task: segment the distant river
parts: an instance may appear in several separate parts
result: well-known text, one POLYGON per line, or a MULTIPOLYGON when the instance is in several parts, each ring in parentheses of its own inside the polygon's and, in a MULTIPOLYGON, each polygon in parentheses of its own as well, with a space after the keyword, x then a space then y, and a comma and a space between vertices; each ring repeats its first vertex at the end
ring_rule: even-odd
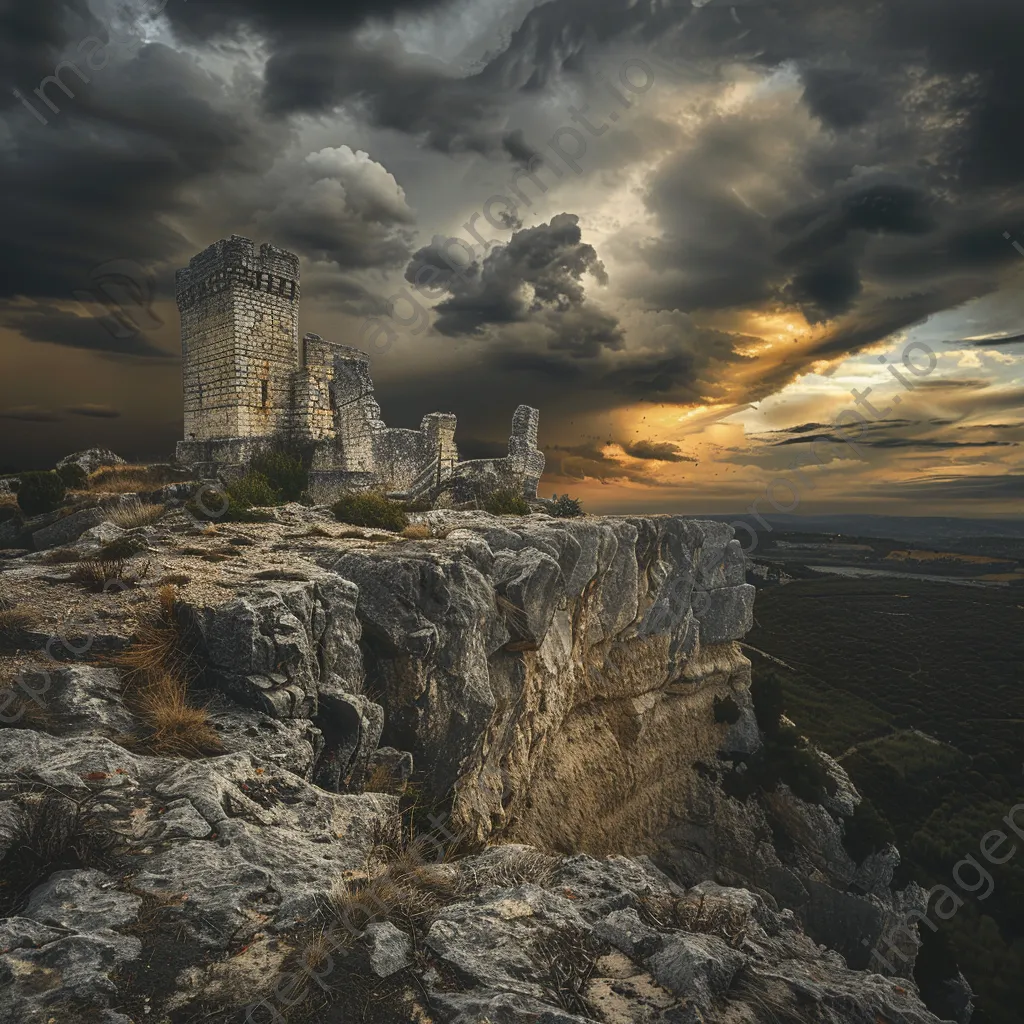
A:
POLYGON ((1008 587, 1010 583, 1003 581, 980 581, 957 577, 910 573, 895 571, 866 568, 816 565, 807 565, 807 567, 821 573, 851 578, 876 577, 944 582, 958 585, 974 587, 1008 587))

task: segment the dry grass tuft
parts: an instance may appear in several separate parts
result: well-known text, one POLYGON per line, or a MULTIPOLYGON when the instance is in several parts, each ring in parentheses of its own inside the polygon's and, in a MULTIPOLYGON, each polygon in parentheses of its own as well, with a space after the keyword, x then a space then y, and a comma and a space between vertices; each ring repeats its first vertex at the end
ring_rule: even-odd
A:
POLYGON ((140 622, 133 645, 115 657, 114 663, 126 671, 124 698, 126 704, 147 732, 139 744, 152 754, 172 756, 198 757, 220 752, 223 748, 216 730, 210 725, 207 708, 191 702, 188 681, 192 673, 189 653, 183 648, 175 612, 177 592, 175 587, 165 584, 158 593, 158 604, 152 615, 140 622))
POLYGON ((72 581, 97 592, 104 592, 115 585, 125 589, 139 586, 148 575, 151 567, 151 561, 133 564, 131 559, 120 559, 106 560, 95 557, 90 557, 78 561, 71 573, 72 581))
POLYGON ((0 650, 18 650, 30 643, 29 632, 38 625, 38 619, 26 606, 16 604, 12 605, 5 600, 0 605, 0 650))
POLYGON ((527 882, 545 886, 553 881, 558 863, 556 859, 533 849, 505 849, 500 859, 495 859, 493 863, 473 870, 473 889, 494 885, 508 888, 527 882))
POLYGON ((338 533, 333 535, 335 539, 355 539, 378 543, 381 542, 394 542, 398 538, 393 534, 368 534, 358 529, 343 529, 338 533))
POLYGON ((199 757, 222 750, 222 745, 215 729, 210 725, 206 708, 193 705, 189 702, 187 682, 167 672, 152 676, 129 699, 131 710, 150 733, 146 740, 146 747, 156 755, 199 757))
POLYGON ((134 493, 154 486, 153 475, 148 466, 142 465, 125 464, 99 468, 89 475, 88 482, 90 490, 106 493, 134 493))
POLYGON ((145 503, 135 499, 121 505, 109 513, 109 520, 120 528, 127 530, 140 529, 151 525, 160 519, 166 512, 166 505, 145 503))
POLYGON ((449 853, 435 835, 426 833, 394 844, 382 842, 375 846, 367 862, 364 878, 339 881, 334 888, 329 899, 329 912, 340 926, 354 937, 373 921, 389 921, 411 933, 425 933, 438 911, 444 906, 463 897, 465 890, 463 876, 456 866, 446 863, 449 853))
POLYGON ((188 585, 192 582, 192 578, 186 574, 180 573, 164 575, 158 582, 161 587, 166 586, 180 587, 188 585))
POLYGON ((380 793, 391 793, 394 786, 394 782, 390 768, 385 764, 377 764, 363 785, 363 792, 380 793))
POLYGON ((434 535, 431 527, 427 524, 412 524, 401 530, 401 536, 406 539, 413 540, 422 540, 431 539, 434 535))
POLYGON ((585 999, 585 992, 598 958, 606 949, 590 935, 580 930, 572 929, 564 931, 556 931, 536 944, 531 956, 536 967, 536 977, 549 999, 568 1013, 590 1018, 596 1015, 585 999))
POLYGON ((22 798, 20 811, 9 824, 0 831, 0 847, 6 851, 0 859, 0 914, 7 916, 17 912, 35 887, 57 870, 70 868, 107 867, 107 860, 117 841, 117 835, 106 827, 94 812, 95 795, 78 801, 55 790, 44 795, 32 794, 22 798))

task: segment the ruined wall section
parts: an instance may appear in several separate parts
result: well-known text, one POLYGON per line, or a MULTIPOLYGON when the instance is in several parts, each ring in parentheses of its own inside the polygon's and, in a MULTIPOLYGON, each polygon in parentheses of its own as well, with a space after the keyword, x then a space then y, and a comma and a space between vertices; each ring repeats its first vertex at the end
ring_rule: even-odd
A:
POLYGON ((418 430, 387 428, 377 433, 373 439, 376 468, 383 489, 390 493, 419 497, 449 478, 458 455, 454 442, 456 419, 453 413, 432 413, 424 417, 418 430))
POLYGON ((470 501, 497 490, 515 490, 528 499, 536 498, 539 484, 547 460, 538 445, 539 410, 526 405, 520 405, 515 411, 507 456, 500 459, 469 460, 455 465, 451 477, 451 489, 456 502, 470 501))
POLYGON ((298 256, 266 243, 256 252, 253 242, 239 235, 215 243, 197 256, 176 276, 176 292, 182 327, 185 442, 227 438, 268 437, 290 430, 293 377, 297 367, 297 332, 300 291, 298 256))

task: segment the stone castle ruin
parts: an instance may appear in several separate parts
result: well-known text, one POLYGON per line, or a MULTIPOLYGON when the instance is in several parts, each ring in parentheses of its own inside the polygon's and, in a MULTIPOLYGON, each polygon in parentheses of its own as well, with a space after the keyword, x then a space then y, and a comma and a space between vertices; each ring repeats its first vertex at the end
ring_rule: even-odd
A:
POLYGON ((180 314, 183 352, 184 438, 177 446, 177 460, 208 477, 239 475, 262 450, 282 446, 304 455, 310 470, 310 494, 315 501, 326 501, 346 490, 376 490, 405 500, 434 499, 447 490, 456 501, 467 501, 498 489, 513 489, 527 498, 535 498, 546 460, 537 446, 539 411, 523 404, 516 409, 506 458, 460 461, 455 441, 456 417, 449 412, 424 415, 419 430, 389 428, 380 418, 366 352, 310 334, 298 339, 300 289, 298 256, 267 243, 257 250, 250 239, 234 235, 211 245, 177 273, 176 294, 180 314))

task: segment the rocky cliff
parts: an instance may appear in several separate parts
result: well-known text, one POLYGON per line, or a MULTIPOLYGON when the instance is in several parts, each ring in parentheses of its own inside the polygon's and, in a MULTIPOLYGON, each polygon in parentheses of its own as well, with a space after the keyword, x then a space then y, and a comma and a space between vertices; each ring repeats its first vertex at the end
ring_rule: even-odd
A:
POLYGON ((0 576, 7 606, 34 609, 36 620, 0 663, 8 677, 0 737, 0 849, 7 874, 0 925, 0 1019, 21 1021, 364 1020, 489 1022, 932 1021, 912 982, 920 888, 890 889, 898 854, 890 847, 853 860, 843 840, 859 799, 840 767, 807 748, 791 751, 759 728, 740 640, 752 623, 753 593, 729 526, 674 517, 553 519, 445 511, 425 513, 410 537, 341 526, 321 510, 291 504, 265 523, 198 527, 182 510, 128 531, 93 513, 78 530, 48 522, 19 535, 41 551, 9 551, 0 576), (187 677, 196 741, 169 744, 152 696, 168 673, 187 677), (77 566, 120 544, 131 585, 88 589, 77 566))

